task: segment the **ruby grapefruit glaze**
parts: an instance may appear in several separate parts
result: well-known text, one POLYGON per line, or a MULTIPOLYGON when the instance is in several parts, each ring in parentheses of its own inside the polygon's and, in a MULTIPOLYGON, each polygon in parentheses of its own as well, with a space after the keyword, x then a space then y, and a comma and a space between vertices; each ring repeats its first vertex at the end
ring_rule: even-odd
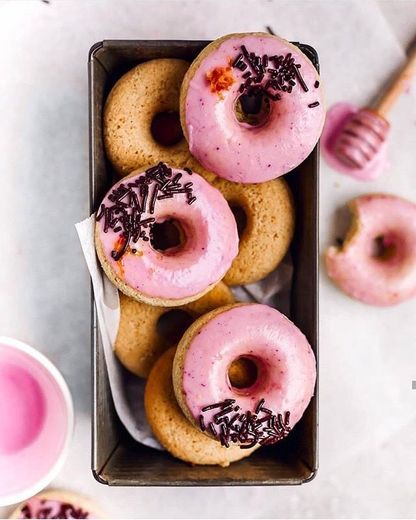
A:
MULTIPOLYGON (((268 306, 259 304, 242 304, 229 309, 217 315, 205 324, 192 339, 186 351, 183 370, 182 388, 187 407, 196 423, 203 408, 212 403, 220 402, 230 398, 235 399, 237 405, 243 410, 253 411, 261 399, 265 399, 265 406, 277 413, 290 412, 290 427, 292 428, 301 418, 313 395, 316 377, 316 364, 314 354, 307 340, 300 330, 287 318, 277 310, 268 306), (239 357, 249 357, 257 364, 258 374, 256 382, 250 388, 236 389, 231 386, 228 376, 228 369, 232 362, 239 357)), ((206 424, 212 421, 218 410, 214 409, 205 413, 206 424)))
MULTIPOLYGON (((157 223, 171 219, 179 223, 185 236, 183 246, 162 252, 153 248, 150 241, 139 239, 136 243, 131 242, 121 258, 115 259, 113 254, 117 247, 121 236, 117 226, 106 230, 106 219, 102 218, 97 222, 99 239, 105 256, 117 276, 129 286, 150 296, 173 299, 180 299, 197 294, 218 281, 224 276, 238 252, 238 234, 234 217, 223 195, 196 173, 190 175, 186 170, 173 169, 172 176, 180 174, 193 185, 193 193, 196 199, 191 205, 183 193, 175 197, 158 200, 153 214, 148 209, 141 216, 142 221, 152 217, 157 223)), ((131 184, 143 176, 145 172, 140 172, 117 183, 103 200, 103 205, 109 207, 114 204, 109 197, 119 186, 131 184)), ((150 191, 148 200, 152 199, 150 191)), ((141 195, 136 192, 138 199, 141 195)))
MULTIPOLYGON (((231 35, 203 59, 191 78, 187 90, 182 92, 185 118, 183 124, 191 152, 204 167, 231 181, 247 183, 263 182, 287 173, 300 164, 311 152, 320 137, 325 116, 322 92, 317 71, 309 60, 298 48, 279 38, 263 33, 231 35), (286 56, 290 54, 296 60, 288 67, 293 71, 296 67, 295 85, 288 84, 289 91, 275 90, 269 87, 272 96, 278 94, 282 99, 270 102, 271 107, 269 116, 263 125, 255 127, 239 123, 235 114, 235 104, 240 95, 241 84, 247 81, 245 76, 250 70, 250 66, 242 70, 231 65, 241 52, 241 46, 261 57, 286 56)), ((274 65, 264 67, 266 72, 260 86, 265 87, 269 79, 267 70, 274 65)))

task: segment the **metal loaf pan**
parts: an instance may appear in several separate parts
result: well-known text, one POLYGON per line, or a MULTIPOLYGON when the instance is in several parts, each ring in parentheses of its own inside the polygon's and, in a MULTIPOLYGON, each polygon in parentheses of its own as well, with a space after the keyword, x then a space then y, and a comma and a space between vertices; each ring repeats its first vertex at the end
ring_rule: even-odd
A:
MULTIPOLYGON (((316 393, 302 419, 287 438, 276 445, 258 450, 251 456, 226 468, 205 466, 192 466, 175 459, 165 452, 159 452, 139 444, 131 439, 119 420, 113 405, 94 303, 91 294, 91 316, 93 404, 92 470, 95 477, 101 483, 116 486, 214 486, 237 485, 291 485, 305 483, 315 476, 317 469, 317 440, 318 422, 316 393)), ((89 51, 90 169, 90 210, 95 211, 106 192, 114 181, 114 176, 104 151, 102 133, 102 113, 105 100, 112 86, 121 75, 138 63, 154 58, 179 58, 191 61, 210 42, 204 41, 188 41, 111 40, 96 43, 89 51)), ((290 317, 307 337, 317 356, 318 340, 318 195, 319 152, 317 146, 309 157, 294 171, 286 175, 294 196, 296 208, 296 226, 295 235, 291 248, 294 264, 294 271, 290 317)), ((318 55, 311 46, 295 43, 305 53, 318 69, 318 55)))

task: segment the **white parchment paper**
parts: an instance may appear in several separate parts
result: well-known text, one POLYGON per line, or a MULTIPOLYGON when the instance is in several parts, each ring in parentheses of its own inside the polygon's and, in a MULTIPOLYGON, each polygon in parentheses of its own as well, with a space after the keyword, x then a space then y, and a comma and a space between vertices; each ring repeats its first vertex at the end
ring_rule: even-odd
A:
MULTIPOLYGON (((113 346, 116 338, 120 317, 120 309, 118 291, 105 275, 100 266, 95 251, 94 238, 95 216, 91 216, 76 225, 77 231, 86 263, 91 277, 99 326, 103 345, 110 386, 117 414, 131 436, 137 441, 147 446, 159 449, 163 449, 152 434, 145 415, 143 402, 144 396, 145 380, 137 377, 125 369, 118 360, 114 353, 113 346)), ((291 259, 288 255, 281 263, 278 268, 260 282, 244 286, 235 287, 233 291, 237 300, 246 301, 260 302, 272 305, 288 315, 290 299, 290 283, 293 271, 291 259)))
POLYGON ((95 251, 94 238, 95 217, 93 215, 76 225, 82 249, 90 274, 92 282, 99 327, 101 335, 111 390, 116 411, 122 423, 133 438, 137 441, 154 448, 161 449, 160 445, 153 437, 145 416, 143 402, 145 381, 129 373, 118 361, 113 351, 113 347, 119 325, 120 311, 118 291, 101 270, 95 251))

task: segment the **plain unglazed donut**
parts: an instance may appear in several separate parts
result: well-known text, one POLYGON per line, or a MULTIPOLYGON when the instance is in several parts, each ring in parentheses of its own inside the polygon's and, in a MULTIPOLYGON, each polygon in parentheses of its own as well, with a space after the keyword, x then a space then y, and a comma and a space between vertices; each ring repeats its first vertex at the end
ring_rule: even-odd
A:
POLYGON ((249 184, 235 183, 219 177, 207 170, 195 160, 190 161, 193 170, 202 176, 223 194, 231 208, 236 218, 239 232, 239 252, 223 280, 227 285, 237 285, 253 283, 265 277, 276 268, 287 252, 293 237, 295 222, 295 211, 292 194, 285 180, 281 178, 257 184, 249 184), (244 213, 240 219, 240 209, 244 213))
POLYGON ((328 274, 338 287, 351 297, 371 305, 384 306, 393 305, 416 296, 416 204, 400 197, 387 194, 371 194, 355 198, 349 204, 353 219, 350 229, 341 247, 331 246, 326 253, 325 260, 328 274))
POLYGON ((192 63, 185 76, 181 90, 180 106, 182 127, 191 152, 204 167, 222 177, 235 182, 250 183, 262 182, 281 176, 298 166, 313 150, 321 134, 325 117, 323 97, 319 75, 310 60, 299 48, 276 36, 265 33, 229 34, 214 41, 204 48, 192 63), (256 90, 267 97, 268 113, 257 126, 238 120, 236 107, 242 95, 253 94, 256 90))
POLYGON ((119 293, 120 301, 120 322, 114 347, 115 353, 122 364, 130 371, 140 377, 147 377, 154 363, 167 348, 176 344, 185 328, 189 325, 198 317, 211 310, 234 302, 234 298, 230 290, 224 283, 220 282, 210 291, 198 300, 173 310, 165 307, 153 306, 140 302, 119 293), (172 337, 162 334, 158 327, 158 323, 161 318, 177 310, 183 311, 187 314, 176 315, 177 324, 174 324, 172 337))
POLYGON ((186 141, 183 137, 178 143, 171 146, 164 146, 157 142, 152 135, 151 128, 153 118, 159 113, 179 113, 179 94, 182 81, 190 63, 179 59, 156 59, 139 64, 120 78, 112 89, 106 101, 104 112, 103 131, 105 147, 108 157, 119 175, 124 176, 136 169, 160 161, 167 161, 174 165, 179 166, 185 164, 190 155, 186 141))
POLYGON ((168 452, 177 458, 192 464, 203 465, 219 465, 225 468, 232 463, 248 456, 257 448, 255 447, 249 450, 243 450, 236 446, 228 448, 222 447, 219 443, 205 435, 192 425, 183 414, 176 400, 172 382, 172 366, 176 348, 171 348, 160 357, 154 366, 147 381, 145 391, 145 409, 148 421, 155 436, 168 452))
POLYGON ((229 182, 225 179, 217 178, 211 183, 224 195, 232 210, 237 211, 236 217, 238 222, 238 209, 242 208, 246 221, 245 225, 240 233, 239 248, 238 254, 224 278, 224 282, 230 285, 236 285, 253 283, 263 278, 277 267, 288 250, 293 236, 295 220, 295 214, 292 196, 287 184, 284 179, 277 179, 258 184, 245 184, 229 182))
POLYGON ((199 175, 189 170, 183 170, 161 163, 145 171, 137 171, 115 184, 104 198, 96 215, 95 242, 97 254, 104 271, 112 283, 126 295, 148 304, 169 307, 180 306, 195 300, 202 296, 224 277, 238 251, 238 236, 236 223, 232 213, 222 194, 199 175), (179 242, 162 250, 154 247, 152 241, 156 233, 156 225, 165 225, 170 222, 179 234, 179 242))

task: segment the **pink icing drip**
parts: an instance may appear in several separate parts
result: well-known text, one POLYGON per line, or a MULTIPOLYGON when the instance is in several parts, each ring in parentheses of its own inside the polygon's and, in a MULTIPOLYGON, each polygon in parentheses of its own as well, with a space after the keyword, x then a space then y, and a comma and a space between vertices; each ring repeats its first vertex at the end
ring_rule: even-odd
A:
MULTIPOLYGON (((234 217, 223 195, 196 173, 190 175, 181 169, 174 169, 174 174, 181 173, 193 183, 193 192, 197 199, 192 205, 187 205, 185 197, 178 197, 158 201, 155 215, 145 214, 142 219, 154 216, 159 223, 167 219, 173 219, 179 222, 185 233, 186 239, 184 247, 176 251, 170 250, 164 254, 152 248, 150 242, 138 241, 134 246, 137 250, 136 254, 129 252, 124 255, 120 261, 116 261, 110 256, 119 235, 111 229, 104 233, 104 218, 98 222, 100 238, 106 258, 113 268, 116 274, 130 286, 150 296, 163 298, 178 299, 195 295, 219 280, 224 276, 238 252, 238 234, 234 217)), ((109 192, 103 202, 111 206, 108 198, 109 192)), ((127 180, 123 179, 115 187, 127 180)), ((140 174, 130 179, 135 180, 140 174)))
POLYGON ((358 108, 349 103, 337 103, 330 108, 327 115, 321 141, 321 146, 322 154, 328 164, 337 171, 363 181, 369 181, 378 178, 382 171, 385 169, 387 161, 386 156, 386 141, 381 144, 378 151, 368 163, 362 168, 356 168, 347 165, 338 158, 334 152, 336 143, 340 133, 347 123, 351 120, 352 116, 358 112, 358 108))
POLYGON ((190 150, 206 168, 231 181, 248 183, 263 182, 284 174, 296 167, 310 154, 320 136, 325 116, 325 112, 321 86, 313 87, 319 76, 309 60, 283 41, 266 35, 261 37, 249 35, 242 37, 229 39, 224 42, 202 62, 190 83, 186 99, 186 124, 188 131, 190 150), (270 56, 290 53, 294 54, 296 62, 301 64, 300 70, 309 89, 306 93, 298 83, 291 93, 282 93, 282 100, 273 103, 269 120, 261 127, 249 128, 238 123, 234 111, 234 104, 239 95, 238 89, 244 72, 232 68, 235 81, 230 89, 222 91, 221 96, 211 92, 205 75, 217 67, 224 67, 240 53, 240 47, 243 43, 247 49, 259 55, 266 54, 270 56), (307 107, 318 100, 320 105, 314 108, 307 107))
POLYGON ((416 296, 416 204, 398 197, 387 195, 369 195, 356 198, 356 207, 359 217, 359 230, 351 241, 344 248, 330 247, 326 255, 326 263, 328 274, 342 290, 352 297, 368 304, 382 306, 392 305, 416 296), (391 258, 379 259, 374 256, 374 240, 379 237, 385 237, 384 246, 395 246, 395 251, 391 258))
MULTIPOLYGON (((305 337, 297 327, 280 312, 266 305, 249 304, 233 308, 220 314, 204 325, 192 341, 186 353, 183 375, 183 385, 186 403, 196 422, 203 407, 232 397, 243 410, 253 411, 261 398, 265 398, 265 406, 275 412, 290 412, 290 427, 294 426, 302 416, 313 394, 316 376, 315 358, 312 350, 305 337), (259 373, 256 383, 251 387, 242 391, 232 388, 228 379, 228 368, 233 361, 240 356, 250 357, 257 362, 259 373)), ((206 425, 210 422, 217 410, 204 413, 206 425)))

